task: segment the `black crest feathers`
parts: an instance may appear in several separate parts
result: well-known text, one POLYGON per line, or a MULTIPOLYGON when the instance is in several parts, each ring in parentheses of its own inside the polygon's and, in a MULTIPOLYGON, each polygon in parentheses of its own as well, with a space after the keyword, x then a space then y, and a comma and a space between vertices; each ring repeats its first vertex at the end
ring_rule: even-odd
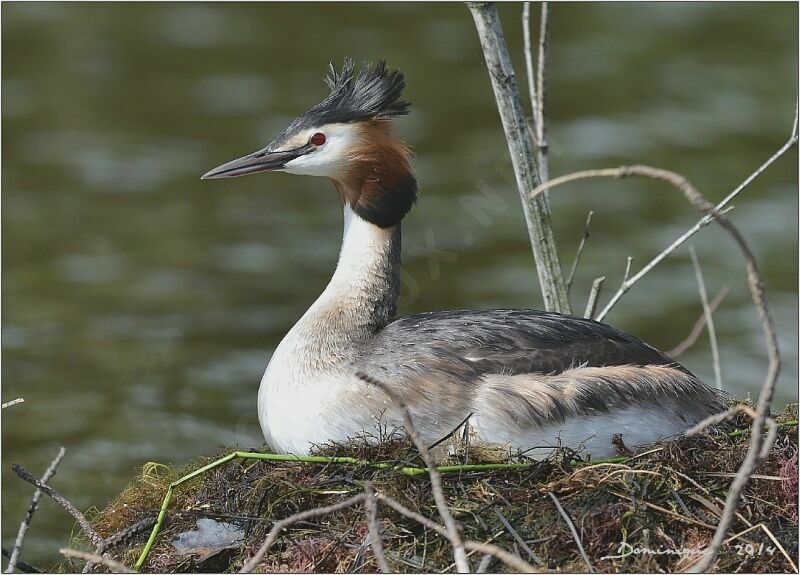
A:
POLYGON ((386 63, 382 60, 375 64, 365 64, 356 74, 353 60, 348 58, 344 62, 340 71, 337 71, 333 64, 329 64, 329 75, 325 78, 325 82, 331 90, 330 94, 321 102, 297 117, 272 144, 277 145, 297 131, 311 127, 334 123, 349 123, 374 119, 387 119, 408 113, 410 104, 400 99, 405 83, 403 74, 399 71, 387 69, 386 63))
POLYGON ((317 113, 337 115, 340 122, 356 121, 374 118, 381 119, 408 114, 410 104, 400 99, 405 85, 404 76, 399 70, 388 70, 385 61, 381 60, 376 64, 364 64, 356 75, 354 61, 348 57, 338 73, 333 63, 329 64, 329 75, 324 79, 331 91, 330 95, 317 106, 317 113))

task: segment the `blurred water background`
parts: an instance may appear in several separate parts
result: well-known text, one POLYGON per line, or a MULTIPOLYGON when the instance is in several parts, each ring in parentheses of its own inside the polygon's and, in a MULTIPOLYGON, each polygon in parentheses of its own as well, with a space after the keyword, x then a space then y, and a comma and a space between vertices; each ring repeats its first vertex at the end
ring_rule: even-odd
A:
MULTIPOLYGON (((405 224, 403 314, 442 308, 540 307, 541 299, 502 131, 472 20, 463 4, 5 3, 2 12, 2 399, 24 396, 26 403, 5 411, 2 420, 2 542, 9 549, 32 490, 9 471, 13 460, 40 474, 62 444, 68 452, 53 484, 83 509, 104 506, 148 460, 178 463, 234 445, 249 448, 262 444, 255 404, 259 378, 276 344, 325 286, 335 264, 341 233, 338 198, 328 181, 278 174, 201 183, 202 172, 266 144, 291 118, 326 95, 320 79, 327 61, 384 59, 406 72, 413 115, 398 122, 398 130, 415 148, 422 197, 405 224), (474 198, 495 198, 494 208, 475 215, 474 198)), ((552 10, 548 104, 552 176, 587 168, 644 163, 677 170, 718 201, 788 138, 797 94, 797 5, 793 3, 556 4, 552 10)), ((564 269, 571 264, 589 208, 596 212, 572 293, 575 311, 582 313, 592 279, 607 275, 601 306, 618 286, 629 254, 636 270, 699 218, 677 193, 661 184, 640 180, 577 183, 550 196, 564 269)), ((797 400, 797 155, 794 149, 736 200, 733 218, 749 239, 761 263, 785 361, 776 400, 778 407, 797 400)), ((711 297, 726 284, 732 291, 716 314, 725 388, 743 396, 759 389, 767 366, 761 332, 746 287, 743 263, 733 241, 712 225, 694 237, 711 297)), ((685 338, 701 311, 688 251, 684 247, 636 286, 606 320, 666 350, 685 338)), ((74 523, 45 497, 27 541, 23 558, 46 567, 55 563, 74 523)), ((525 86, 519 4, 500 8, 520 84, 525 86)), ((681 360, 698 375, 714 381, 706 334, 681 360)))

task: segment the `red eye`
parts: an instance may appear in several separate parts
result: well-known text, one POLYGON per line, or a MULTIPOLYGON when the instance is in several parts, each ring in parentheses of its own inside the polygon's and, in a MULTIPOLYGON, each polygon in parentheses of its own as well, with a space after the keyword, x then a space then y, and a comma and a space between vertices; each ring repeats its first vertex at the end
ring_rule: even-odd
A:
POLYGON ((309 139, 310 143, 316 146, 322 146, 326 141, 326 137, 323 133, 317 132, 309 139))

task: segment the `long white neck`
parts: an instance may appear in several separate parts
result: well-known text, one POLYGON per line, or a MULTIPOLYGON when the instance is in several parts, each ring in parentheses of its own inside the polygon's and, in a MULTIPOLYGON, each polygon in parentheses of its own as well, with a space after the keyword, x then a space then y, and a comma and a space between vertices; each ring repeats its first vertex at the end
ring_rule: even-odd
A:
POLYGON ((291 340, 290 346, 307 358, 330 358, 335 361, 351 354, 359 342, 369 338, 388 324, 395 315, 399 293, 400 249, 400 224, 386 230, 366 221, 353 212, 349 205, 344 206, 344 235, 337 268, 329 284, 320 296, 288 334, 285 341, 291 340))

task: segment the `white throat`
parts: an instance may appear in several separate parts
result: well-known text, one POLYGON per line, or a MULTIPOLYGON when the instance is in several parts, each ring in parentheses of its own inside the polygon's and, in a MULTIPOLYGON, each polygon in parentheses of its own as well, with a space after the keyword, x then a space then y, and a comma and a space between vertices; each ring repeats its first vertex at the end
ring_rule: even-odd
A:
MULTIPOLYGON (((345 205, 343 242, 336 270, 328 285, 320 296, 288 333, 276 349, 264 374, 259 392, 259 418, 267 441, 275 450, 302 453, 308 450, 308 437, 320 436, 320 443, 337 436, 341 430, 323 422, 319 414, 328 412, 338 393, 352 385, 352 363, 360 356, 361 346, 393 319, 399 294, 400 244, 400 226, 383 229, 362 219, 345 205), (304 405, 307 409, 299 414, 297 405, 304 405)), ((342 440, 350 436, 344 433, 342 440)))
MULTIPOLYGON (((321 357, 335 362, 340 358, 351 355, 354 346, 373 335, 382 328, 394 317, 399 293, 400 233, 399 226, 383 229, 359 217, 349 205, 345 205, 343 239, 337 267, 327 287, 282 341, 276 353, 288 347, 294 349, 294 354, 304 350, 318 362, 321 357)), ((302 357, 288 358, 295 364, 302 363, 302 357)))

